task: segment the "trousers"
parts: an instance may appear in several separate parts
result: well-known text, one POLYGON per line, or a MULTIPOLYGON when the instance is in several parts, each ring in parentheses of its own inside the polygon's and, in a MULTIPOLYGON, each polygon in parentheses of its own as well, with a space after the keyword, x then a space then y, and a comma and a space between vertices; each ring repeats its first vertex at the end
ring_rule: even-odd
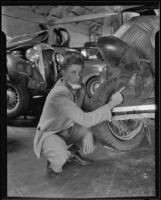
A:
POLYGON ((76 142, 81 142, 84 137, 90 130, 91 133, 91 130, 89 128, 83 127, 77 124, 74 125, 74 126, 68 129, 62 131, 56 134, 55 133, 52 135, 46 138, 43 143, 42 146, 43 153, 46 158, 50 163, 51 165, 50 167, 56 172, 62 172, 62 168, 63 166, 70 157, 71 155, 70 151, 68 149, 69 146, 67 145, 78 143, 76 142))

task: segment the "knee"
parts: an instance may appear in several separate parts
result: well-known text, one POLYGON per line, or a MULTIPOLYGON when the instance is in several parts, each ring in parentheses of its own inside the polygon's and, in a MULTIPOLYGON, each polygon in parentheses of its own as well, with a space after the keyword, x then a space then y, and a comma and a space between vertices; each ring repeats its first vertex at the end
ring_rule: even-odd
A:
POLYGON ((66 152, 63 148, 62 150, 60 149, 57 150, 53 149, 54 150, 50 149, 46 149, 43 151, 44 155, 48 161, 50 161, 51 164, 55 164, 61 166, 63 166, 70 156, 70 152, 66 150, 66 152))
POLYGON ((66 145, 64 141, 62 141, 58 138, 54 138, 57 139, 57 144, 56 141, 52 141, 52 137, 51 139, 50 137, 51 140, 48 140, 44 141, 43 145, 42 146, 43 153, 46 159, 50 161, 53 164, 60 165, 60 166, 64 164, 68 159, 70 156, 70 152, 68 150, 66 145))

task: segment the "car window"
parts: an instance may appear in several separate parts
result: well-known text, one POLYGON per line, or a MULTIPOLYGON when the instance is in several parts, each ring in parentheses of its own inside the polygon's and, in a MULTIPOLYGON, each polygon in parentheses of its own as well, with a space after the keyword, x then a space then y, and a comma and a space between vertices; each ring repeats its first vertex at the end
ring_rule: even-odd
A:
POLYGON ((86 49, 82 49, 81 52, 83 55, 86 61, 87 60, 102 60, 102 57, 98 48, 84 48, 86 49))

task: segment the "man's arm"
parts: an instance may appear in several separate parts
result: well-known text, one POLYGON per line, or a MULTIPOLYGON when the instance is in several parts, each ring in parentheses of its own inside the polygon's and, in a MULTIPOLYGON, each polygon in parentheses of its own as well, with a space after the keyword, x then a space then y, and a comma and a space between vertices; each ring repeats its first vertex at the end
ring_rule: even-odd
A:
MULTIPOLYGON (((107 83, 106 85, 103 86, 106 86, 102 88, 102 90, 100 89, 97 93, 96 91, 95 95, 91 98, 90 99, 87 93, 86 87, 85 86, 82 94, 84 95, 84 99, 82 105, 82 109, 86 111, 91 111, 96 109, 102 106, 103 105, 107 104, 107 92, 106 87, 108 87, 107 83)), ((123 87, 121 88, 111 96, 110 100, 108 100, 108 105, 109 105, 111 109, 118 105, 123 101, 123 97, 121 93, 125 88, 126 87, 123 87)))
POLYGON ((96 110, 89 112, 85 112, 80 108, 78 106, 72 99, 68 94, 60 93, 56 95, 55 94, 53 101, 53 102, 57 108, 58 108, 61 113, 62 114, 74 122, 80 125, 88 128, 100 123, 106 120, 111 120, 111 109, 109 105, 107 104, 96 109, 96 110))

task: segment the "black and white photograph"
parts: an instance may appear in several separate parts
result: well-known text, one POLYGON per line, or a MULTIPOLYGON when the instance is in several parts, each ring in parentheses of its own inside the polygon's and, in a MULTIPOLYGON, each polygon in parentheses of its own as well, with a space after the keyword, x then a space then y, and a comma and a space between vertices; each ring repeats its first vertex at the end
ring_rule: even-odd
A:
POLYGON ((5 37, 4 66, 6 66, 5 75, 6 79, 5 100, 6 107, 2 106, 6 113, 6 135, 6 142, 2 145, 7 147, 1 151, 6 159, 2 168, 6 168, 6 178, 4 172, 3 177, 6 181, 6 186, 2 184, 6 191, 6 198, 14 197, 29 198, 70 198, 75 199, 80 198, 84 199, 115 198, 119 199, 146 198, 157 198, 159 194, 159 143, 159 110, 158 96, 159 90, 158 76, 159 68, 159 56, 160 12, 159 1, 149 3, 123 4, 75 4, 41 4, 1 5, 1 32, 5 37))

